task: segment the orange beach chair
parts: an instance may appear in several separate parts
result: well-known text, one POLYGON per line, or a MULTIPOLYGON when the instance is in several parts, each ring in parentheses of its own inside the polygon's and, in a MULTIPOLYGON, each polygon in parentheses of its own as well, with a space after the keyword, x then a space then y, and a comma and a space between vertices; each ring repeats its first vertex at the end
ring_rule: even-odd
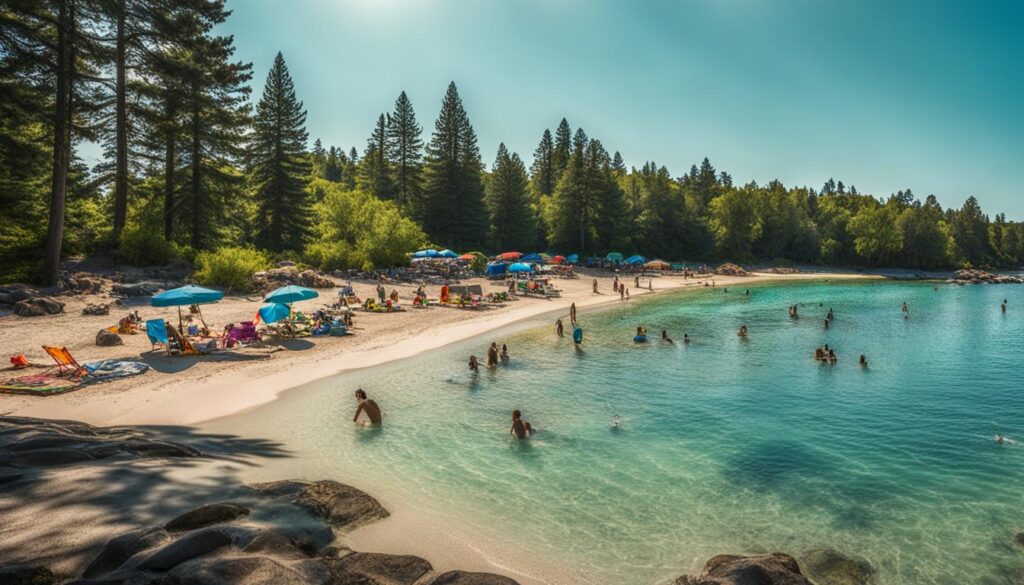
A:
POLYGON ((42 346, 45 352, 52 357, 57 364, 59 375, 66 374, 73 378, 78 378, 84 376, 88 371, 78 363, 70 353, 66 347, 62 347, 42 346))

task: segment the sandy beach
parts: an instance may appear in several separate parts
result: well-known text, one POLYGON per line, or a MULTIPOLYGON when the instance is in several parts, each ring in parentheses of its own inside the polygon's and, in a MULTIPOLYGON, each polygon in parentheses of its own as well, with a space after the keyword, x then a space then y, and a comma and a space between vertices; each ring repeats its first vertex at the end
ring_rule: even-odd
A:
MULTIPOLYGON (((51 397, 0 395, 0 411, 3 415, 76 420, 100 426, 145 425, 187 434, 195 424, 257 407, 298 386, 348 370, 369 367, 405 358, 518 323, 566 317, 572 302, 583 313, 624 302, 612 293, 612 273, 584 271, 579 279, 556 280, 562 297, 551 299, 525 298, 479 311, 438 307, 387 314, 357 312, 355 335, 339 338, 311 338, 281 341, 279 345, 222 356, 173 358, 160 351, 152 352, 145 334, 124 336, 125 345, 109 348, 94 346, 93 335, 136 305, 113 306, 110 317, 92 317, 79 315, 85 303, 111 300, 101 296, 67 297, 65 314, 31 319, 6 316, 0 329, 0 351, 5 354, 25 353, 33 363, 46 364, 41 344, 65 345, 82 362, 109 358, 141 359, 153 367, 146 374, 51 397), (593 279, 598 279, 598 294, 593 293, 593 279)), ((154 513, 139 502, 150 501, 155 493, 200 489, 209 496, 224 496, 245 467, 258 464, 266 474, 273 471, 273 455, 254 453, 224 461, 216 458, 207 463, 174 470, 172 464, 139 464, 161 479, 161 489, 148 482, 135 482, 118 492, 118 500, 135 503, 130 512, 111 519, 102 505, 72 497, 77 490, 110 491, 102 475, 72 468, 48 472, 50 483, 60 488, 60 495, 27 505, 4 504, 6 551, 52 562, 57 570, 69 575, 81 570, 100 544, 134 523, 152 522, 154 513), (59 506, 60 514, 40 513, 59 506)), ((360 484, 359 478, 331 478, 372 492, 392 514, 390 518, 345 535, 343 543, 357 550, 420 555, 440 569, 459 568, 505 574, 524 584, 581 582, 566 568, 539 565, 498 543, 466 537, 467 532, 412 508, 387 489, 373 490, 360 484)), ((715 286, 742 288, 770 282, 838 278, 878 278, 869 275, 803 272, 794 274, 757 273, 744 277, 714 276, 715 286)), ((230 297, 217 304, 204 306, 204 315, 211 328, 251 318, 259 302, 256 297, 230 297)), ((672 291, 704 288, 706 279, 684 279, 678 275, 653 277, 653 290, 635 288, 630 276, 631 302, 672 291)), ((137 307, 143 318, 176 318, 174 309, 154 309, 145 304, 137 307)), ((321 298, 302 303, 297 307, 310 312, 333 297, 334 290, 321 290, 321 298)), ((354 287, 360 298, 373 293, 373 283, 355 282, 354 287)), ((400 284, 398 291, 407 306, 415 287, 400 284)), ((485 280, 474 280, 488 291, 497 286, 485 280)), ((436 297, 437 287, 429 287, 428 294, 436 297)), ((274 447, 286 452, 286 444, 274 447)))

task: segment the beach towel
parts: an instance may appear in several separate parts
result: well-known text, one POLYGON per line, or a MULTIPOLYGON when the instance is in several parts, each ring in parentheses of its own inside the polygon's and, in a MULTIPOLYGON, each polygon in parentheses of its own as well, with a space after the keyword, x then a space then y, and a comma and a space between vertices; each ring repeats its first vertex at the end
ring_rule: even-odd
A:
POLYGON ((0 381, 0 393, 34 395, 45 396, 61 394, 77 389, 81 384, 76 380, 44 374, 33 374, 20 376, 0 381))
POLYGON ((103 361, 86 363, 84 367, 88 373, 81 379, 81 384, 84 385, 105 382, 115 379, 132 376, 139 375, 149 370, 149 365, 145 363, 141 362, 118 360, 105 360, 103 361))

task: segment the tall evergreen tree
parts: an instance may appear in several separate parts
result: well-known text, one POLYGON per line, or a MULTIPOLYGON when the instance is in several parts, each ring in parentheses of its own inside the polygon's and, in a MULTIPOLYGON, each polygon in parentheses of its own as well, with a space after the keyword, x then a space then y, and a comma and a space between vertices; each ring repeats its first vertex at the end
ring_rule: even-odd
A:
POLYGON ((387 158, 393 171, 395 197, 398 204, 405 209, 411 208, 420 188, 420 167, 422 159, 422 129, 417 122, 412 104, 405 91, 402 91, 396 101, 387 131, 387 158))
POLYGON ((537 148, 534 152, 534 158, 531 168, 531 181, 535 198, 552 195, 556 185, 556 180, 553 157, 554 145, 550 130, 545 129, 537 148))
POLYGON ((481 177, 482 167, 476 136, 453 81, 446 92, 431 140, 426 149, 427 154, 424 169, 423 195, 418 213, 426 232, 435 243, 458 249, 479 247, 486 240, 487 224, 481 177))
POLYGON ((490 216, 491 230, 490 240, 495 249, 505 250, 526 249, 532 248, 535 242, 536 230, 528 192, 528 179, 524 163, 516 153, 510 155, 503 142, 499 146, 495 162, 487 183, 485 199, 490 216))
POLYGON ((564 117, 560 122, 555 133, 554 146, 552 154, 552 164, 554 175, 554 181, 556 186, 567 167, 570 159, 573 152, 572 147, 572 131, 566 119, 564 117))
POLYGON ((395 198, 394 184, 388 158, 388 129, 390 125, 390 116, 381 113, 373 130, 367 141, 367 146, 361 164, 358 182, 361 189, 381 199, 390 200, 395 198))
MULTIPOLYGON (((256 241, 259 246, 275 252, 301 250, 309 228, 310 201, 305 188, 310 171, 305 145, 308 137, 305 127, 306 114, 302 102, 297 99, 292 81, 282 54, 278 51, 268 75, 263 94, 256 108, 256 114, 253 120, 253 133, 249 156, 249 169, 257 210, 256 219, 256 241)), ((324 151, 318 143, 321 158, 324 151)))

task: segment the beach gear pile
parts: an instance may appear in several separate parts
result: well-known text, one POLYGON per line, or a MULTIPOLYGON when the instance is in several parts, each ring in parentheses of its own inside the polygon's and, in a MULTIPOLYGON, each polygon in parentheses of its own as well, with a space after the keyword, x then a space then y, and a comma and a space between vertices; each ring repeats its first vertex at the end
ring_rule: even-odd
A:
MULTIPOLYGON (((43 346, 44 351, 55 361, 56 367, 48 368, 43 371, 13 376, 0 380, 0 393, 46 396, 60 394, 72 391, 84 386, 142 374, 149 370, 149 365, 142 362, 123 360, 104 360, 80 365, 65 347, 43 346)), ((22 355, 19 360, 11 359, 17 369, 23 369, 29 367, 28 361, 22 355)))

